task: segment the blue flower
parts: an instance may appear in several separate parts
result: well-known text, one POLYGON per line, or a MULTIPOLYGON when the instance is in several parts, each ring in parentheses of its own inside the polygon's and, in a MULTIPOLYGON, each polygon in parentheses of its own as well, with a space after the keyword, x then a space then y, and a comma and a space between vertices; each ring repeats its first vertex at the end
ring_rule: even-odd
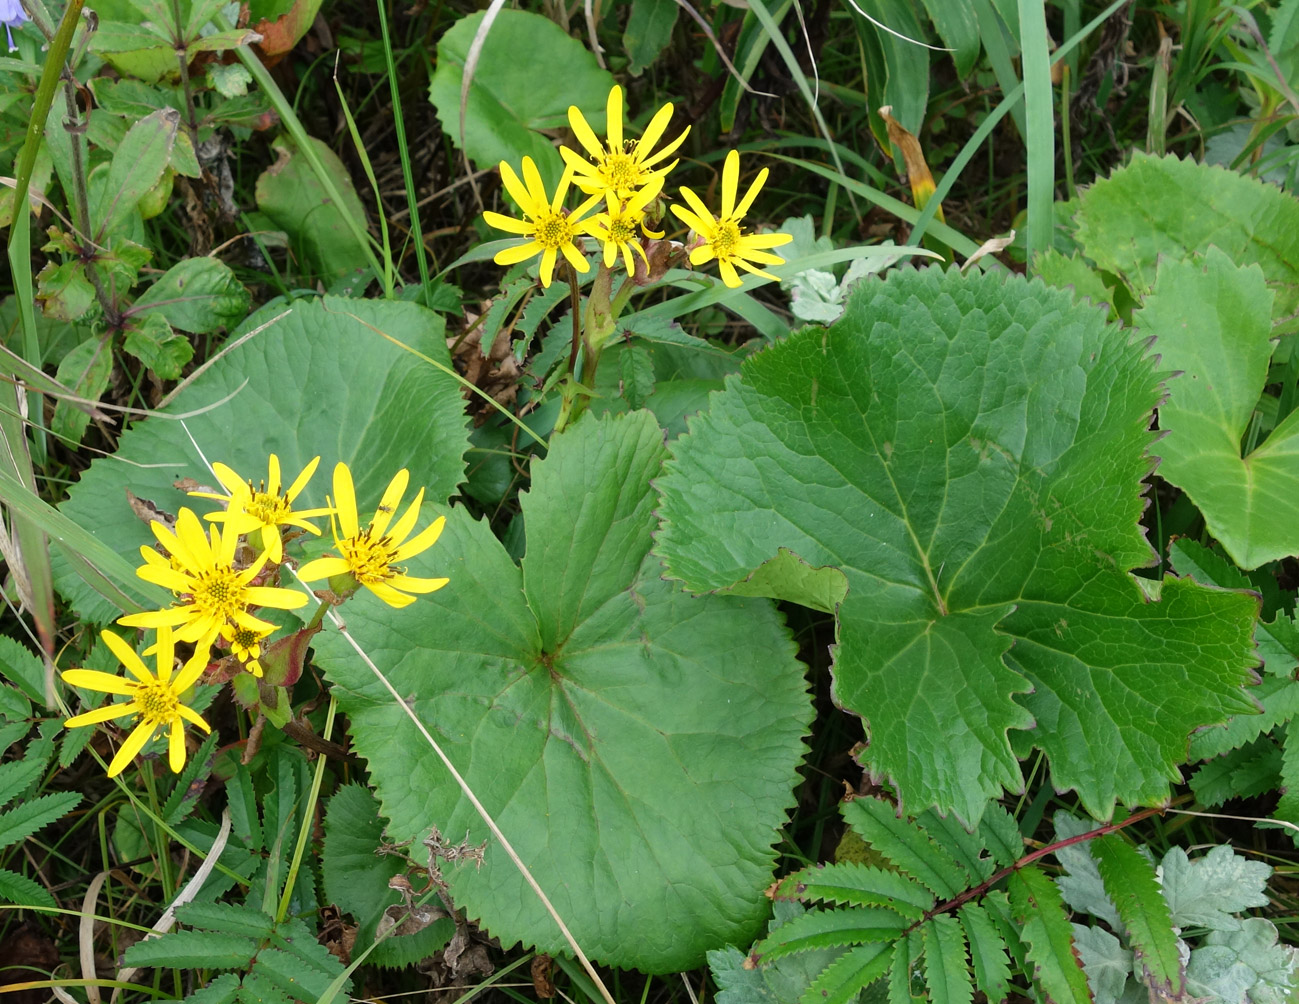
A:
POLYGON ((29 18, 23 9, 19 0, 0 0, 0 22, 5 25, 8 47, 8 51, 12 52, 16 50, 12 35, 12 28, 19 26, 29 18))

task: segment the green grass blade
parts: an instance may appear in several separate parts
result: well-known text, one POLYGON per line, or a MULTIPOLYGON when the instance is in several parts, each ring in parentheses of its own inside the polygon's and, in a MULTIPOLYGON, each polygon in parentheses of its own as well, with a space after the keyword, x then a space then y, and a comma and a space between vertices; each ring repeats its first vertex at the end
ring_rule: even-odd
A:
POLYGON ((1027 129, 1025 140, 1027 155, 1027 219, 1026 236, 1028 261, 1033 262, 1040 253, 1051 247, 1053 241, 1054 209, 1055 132, 1052 86, 1050 76, 1051 57, 1047 33, 1044 0, 1018 0, 1020 21, 1027 129))
POLYGON ((401 163, 417 263, 423 297, 429 296, 431 288, 431 278, 419 212, 418 203, 404 122, 396 64, 393 55, 385 2, 379 2, 377 6, 385 57, 392 106, 396 140, 401 163))

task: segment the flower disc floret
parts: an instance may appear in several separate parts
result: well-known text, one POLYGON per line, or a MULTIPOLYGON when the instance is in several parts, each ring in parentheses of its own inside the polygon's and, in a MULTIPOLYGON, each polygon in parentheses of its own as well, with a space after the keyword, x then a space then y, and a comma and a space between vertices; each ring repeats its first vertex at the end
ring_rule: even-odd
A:
POLYGON ((302 566, 298 575, 306 582, 347 575, 391 606, 403 607, 415 601, 411 594, 430 593, 447 585, 448 578, 424 578, 409 575, 401 563, 433 546, 444 528, 445 518, 441 516, 413 537, 409 537, 419 519, 424 493, 421 488, 405 513, 397 521, 393 520, 409 482, 409 472, 403 468, 391 480, 372 519, 363 529, 360 524, 352 476, 347 466, 340 462, 335 468, 333 477, 335 518, 333 522, 336 555, 321 557, 302 566))
POLYGON ((591 234, 602 244, 604 265, 611 269, 620 251, 628 273, 635 272, 635 260, 632 254, 638 254, 648 268, 648 261, 636 231, 641 230, 649 237, 663 237, 662 232, 649 231, 645 226, 646 207, 660 195, 662 178, 653 178, 646 187, 628 200, 619 199, 611 192, 606 194, 607 210, 592 218, 591 234))
POLYGON ((320 529, 306 520, 329 514, 328 507, 295 511, 293 503, 312 477, 321 458, 315 456, 287 489, 282 489, 281 470, 278 455, 270 454, 268 464, 268 478, 255 486, 251 479, 245 480, 225 464, 215 463, 211 469, 228 494, 224 495, 212 492, 194 491, 189 495, 225 501, 226 511, 207 514, 206 519, 225 524, 227 530, 239 534, 258 534, 271 562, 278 564, 283 560, 282 527, 295 527, 319 536, 320 529))
POLYGON ((782 233, 745 235, 740 221, 752 204, 767 179, 769 171, 763 168, 743 198, 736 203, 739 173, 739 154, 732 149, 725 159, 722 182, 722 204, 720 216, 714 217, 694 191, 684 187, 679 190, 691 209, 671 205, 671 211, 691 229, 701 243, 691 251, 690 260, 692 265, 698 266, 716 258, 724 282, 729 288, 742 285, 735 266, 765 278, 778 281, 777 277, 750 264, 779 265, 784 263, 784 259, 765 250, 791 242, 793 236, 782 233))
POLYGON ((174 679, 175 654, 173 633, 169 627, 161 627, 153 651, 156 656, 156 673, 151 673, 133 649, 115 633, 103 630, 101 638, 134 680, 95 670, 80 668, 64 671, 61 676, 68 685, 131 698, 126 702, 111 704, 69 718, 64 724, 71 728, 132 716, 139 720, 111 762, 107 773, 110 778, 119 774, 161 728, 168 731, 169 767, 175 773, 181 770, 185 761, 183 723, 187 721, 206 732, 212 731, 203 718, 182 702, 183 696, 207 666, 208 652, 207 646, 199 646, 174 679))
POLYGON ((609 93, 606 106, 607 144, 602 144, 578 108, 571 105, 568 111, 569 123, 576 137, 589 156, 589 161, 567 147, 560 147, 560 154, 573 172, 575 185, 586 194, 603 197, 609 193, 620 199, 630 198, 637 190, 657 179, 660 187, 664 177, 677 164, 676 159, 663 166, 656 166, 676 151, 689 133, 689 127, 656 153, 652 150, 664 135, 672 115, 672 104, 666 104, 656 113, 640 139, 625 139, 623 133, 623 96, 621 86, 615 85, 609 93))
POLYGON ((566 169, 552 197, 548 199, 539 171, 531 158, 526 156, 522 160, 523 181, 518 177, 507 162, 500 162, 500 173, 506 189, 525 215, 521 221, 490 210, 484 212, 484 219, 494 227, 529 239, 524 242, 498 252, 493 259, 497 265, 512 265, 540 254, 540 277, 544 288, 551 283, 557 257, 560 253, 579 272, 589 272, 589 265, 576 244, 577 237, 588 232, 590 222, 582 222, 582 216, 600 200, 594 195, 571 213, 565 213, 562 207, 573 174, 566 169))
POLYGON ((141 551, 145 564, 136 571, 141 578, 173 591, 181 600, 168 609, 127 615, 118 621, 125 626, 151 628, 176 627, 176 640, 210 645, 224 625, 230 624, 253 630, 273 630, 275 625, 251 615, 250 608, 261 607, 295 609, 308 603, 306 595, 296 590, 251 584, 268 562, 268 554, 264 553, 250 566, 240 570, 233 565, 239 534, 228 525, 224 532, 214 525, 206 535, 196 515, 187 508, 180 509, 174 533, 156 520, 150 524, 156 539, 171 558, 165 557, 152 547, 142 546, 141 551))
POLYGON ((228 644, 231 653, 255 678, 263 677, 263 668, 260 662, 261 643, 272 631, 252 628, 228 623, 221 628, 220 635, 228 644))

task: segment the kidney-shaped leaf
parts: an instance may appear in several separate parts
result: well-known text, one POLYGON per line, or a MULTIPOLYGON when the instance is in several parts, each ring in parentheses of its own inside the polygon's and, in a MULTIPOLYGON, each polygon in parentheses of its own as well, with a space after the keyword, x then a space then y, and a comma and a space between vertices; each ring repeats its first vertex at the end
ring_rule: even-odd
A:
MULTIPOLYGON (((324 505, 329 472, 339 459, 352 466, 359 497, 378 496, 397 469, 408 467, 412 483, 426 487, 430 500, 447 500, 462 479, 468 435, 457 381, 385 339, 384 333, 449 366, 441 316, 412 303, 329 298, 258 311, 232 337, 232 345, 192 379, 163 417, 146 418, 123 435, 116 455, 95 461, 70 490, 62 511, 122 553, 135 558, 140 544, 153 541, 147 526, 131 512, 125 490, 173 514, 183 505, 204 513, 212 507, 206 500, 189 498, 173 484, 180 477, 215 485, 206 463, 220 461, 258 482, 266 477, 268 454, 276 453, 289 480, 314 456, 322 456, 321 469, 297 507, 324 505)), ((120 613, 90 588, 56 551, 52 559, 58 589, 84 619, 102 624, 120 613)))
POLYGON ((1105 818, 1117 799, 1137 803, 1165 798, 1192 731, 1250 705, 1241 687, 1250 677, 1255 599, 1169 577, 1153 603, 1126 570, 1152 563, 1153 555, 1138 525, 1157 382, 1141 348, 1097 310, 1037 283, 929 269, 860 285, 843 318, 829 329, 806 329, 748 361, 680 440, 658 486, 664 498, 658 547, 671 573, 696 591, 743 588, 799 602, 822 603, 825 584, 793 566, 839 569, 848 587, 839 611, 834 693, 843 706, 867 719, 871 739, 862 759, 873 773, 894 779, 911 812, 934 806, 976 820, 989 796, 1023 786, 1016 755, 1036 745, 1049 754, 1055 786, 1076 789, 1091 812, 1105 818))
MULTIPOLYGON (((790 635, 768 600, 691 596, 663 580, 658 560, 648 554, 655 498, 649 483, 665 457, 661 430, 645 411, 617 418, 588 419, 557 439, 522 502, 528 550, 520 570, 485 524, 453 509, 438 546, 411 562, 413 573, 448 576, 451 583, 393 619, 369 596, 344 608, 349 629, 443 747, 539 882, 587 954, 615 965, 665 973, 699 965, 707 948, 751 941, 770 910, 761 890, 770 882, 774 841, 788 809, 811 707, 790 635)), ((316 653, 349 720, 356 749, 365 758, 393 840, 422 839, 435 825, 448 843, 486 839, 486 826, 397 704, 338 635, 325 632, 316 653)), ((506 944, 519 940, 551 953, 572 951, 501 847, 489 842, 482 866, 443 864, 455 902, 506 944)))
POLYGON ((1273 307, 1274 336, 1299 331, 1299 200, 1275 186, 1222 168, 1170 156, 1154 157, 1137 152, 1131 163, 1090 187, 1080 199, 1078 238, 1088 256, 1104 269, 1124 277, 1140 297, 1153 286, 1160 257, 1179 260, 1201 254, 1212 244, 1240 265, 1258 264, 1275 296, 1273 307))
POLYGON ((1225 253, 1211 246, 1200 261, 1161 261, 1153 289, 1133 319, 1142 334, 1152 336, 1163 367, 1180 373, 1168 382, 1168 399, 1160 406, 1160 427, 1167 433, 1155 447, 1162 459, 1159 475, 1186 492, 1203 513, 1209 529, 1240 567, 1248 569, 1299 552, 1299 412, 1292 412, 1246 458, 1241 456, 1241 442, 1267 381, 1273 346, 1270 310, 1273 298, 1258 267, 1238 268, 1225 253))
MULTIPOLYGON (((481 168, 493 168, 503 159, 518 169, 524 154, 533 157, 549 187, 559 179, 563 164, 549 139, 538 130, 567 129, 567 108, 575 104, 596 130, 604 130, 605 103, 614 78, 599 67, 589 50, 547 17, 526 11, 503 9, 495 18, 482 46, 467 95, 463 140, 466 153, 481 168)), ((477 12, 456 22, 437 43, 437 67, 430 85, 430 96, 446 134, 459 146, 461 142, 460 107, 464 66, 485 15, 477 12)))

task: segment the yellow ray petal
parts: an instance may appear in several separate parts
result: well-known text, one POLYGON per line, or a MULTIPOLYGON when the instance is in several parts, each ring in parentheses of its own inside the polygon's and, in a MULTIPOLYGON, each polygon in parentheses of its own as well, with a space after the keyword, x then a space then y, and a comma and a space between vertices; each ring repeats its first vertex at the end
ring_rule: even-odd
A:
POLYGON ((341 461, 336 464, 333 474, 334 504, 343 538, 355 537, 359 530, 359 525, 353 481, 349 468, 341 461))
POLYGON ((139 712, 139 705, 134 701, 111 704, 71 717, 64 722, 64 726, 68 728, 74 728, 120 718, 139 712))
POLYGON ((142 721, 130 734, 111 762, 107 774, 108 778, 112 778, 122 771, 125 767, 140 751, 153 735, 155 728, 154 724, 142 721))
POLYGON ((439 538, 445 526, 446 521, 445 517, 439 517, 413 538, 395 549, 393 560, 400 562, 419 554, 431 547, 439 538))

